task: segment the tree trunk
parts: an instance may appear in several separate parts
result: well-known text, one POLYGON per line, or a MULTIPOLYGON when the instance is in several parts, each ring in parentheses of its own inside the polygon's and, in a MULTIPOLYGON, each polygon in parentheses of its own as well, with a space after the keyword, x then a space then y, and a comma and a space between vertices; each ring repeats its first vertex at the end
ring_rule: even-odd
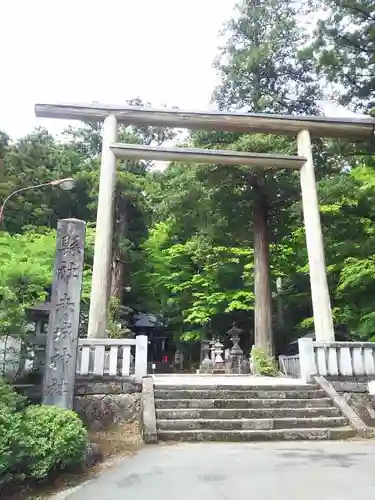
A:
MULTIPOLYGON (((116 297, 122 304, 124 289, 127 273, 126 264, 123 259, 123 256, 120 251, 118 244, 115 242, 113 246, 113 253, 111 271, 111 278, 110 297, 116 297)), ((125 206, 118 209, 117 220, 115 227, 115 236, 117 240, 126 235, 127 227, 127 211, 125 206)))
POLYGON ((115 255, 112 264, 111 287, 110 292, 110 296, 118 298, 120 302, 122 302, 123 294, 125 283, 125 263, 121 260, 119 256, 115 255))
POLYGON ((270 281, 269 248, 267 219, 268 205, 267 197, 264 191, 264 184, 265 180, 263 174, 259 174, 254 185, 254 197, 255 201, 254 212, 254 261, 255 283, 255 346, 263 349, 268 355, 274 355, 274 347, 272 327, 272 305, 270 281))
POLYGON ((285 327, 284 306, 284 304, 282 292, 283 292, 282 287, 283 286, 282 282, 282 278, 278 277, 276 282, 277 294, 277 322, 278 330, 280 331, 284 331, 285 327))

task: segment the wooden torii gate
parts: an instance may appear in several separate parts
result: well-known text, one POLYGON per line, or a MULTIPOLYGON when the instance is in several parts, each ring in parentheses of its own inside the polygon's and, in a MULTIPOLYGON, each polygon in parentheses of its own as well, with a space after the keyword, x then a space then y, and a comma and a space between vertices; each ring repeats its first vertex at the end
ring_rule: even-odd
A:
MULTIPOLYGON (((366 141, 374 136, 375 120, 368 118, 333 118, 305 116, 285 116, 247 113, 199 112, 94 104, 36 104, 35 111, 38 117, 88 121, 103 121, 103 138, 92 284, 88 331, 88 338, 102 338, 106 336, 106 324, 111 274, 113 215, 117 157, 230 165, 246 165, 260 169, 299 169, 309 267, 313 313, 316 339, 320 341, 334 341, 334 332, 326 269, 322 234, 311 144, 311 137, 344 138, 353 141, 366 141), (264 133, 297 137, 298 156, 230 151, 135 145, 116 142, 119 123, 126 124, 173 127, 177 128, 219 130, 247 133, 264 133)), ((261 273, 257 273, 255 280, 255 333, 269 329, 271 318, 265 317, 261 301, 269 291, 261 273)))

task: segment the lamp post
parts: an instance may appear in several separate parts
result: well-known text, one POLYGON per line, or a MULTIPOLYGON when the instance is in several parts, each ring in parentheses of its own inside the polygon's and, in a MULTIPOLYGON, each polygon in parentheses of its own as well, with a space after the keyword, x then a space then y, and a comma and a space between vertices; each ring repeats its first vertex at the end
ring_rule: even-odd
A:
POLYGON ((62 179, 54 180, 49 182, 18 189, 9 194, 5 199, 3 203, 0 207, 0 224, 2 223, 4 216, 4 211, 6 203, 15 195, 26 191, 33 190, 49 186, 55 186, 59 187, 63 190, 71 190, 75 185, 75 180, 72 178, 66 178, 62 179))

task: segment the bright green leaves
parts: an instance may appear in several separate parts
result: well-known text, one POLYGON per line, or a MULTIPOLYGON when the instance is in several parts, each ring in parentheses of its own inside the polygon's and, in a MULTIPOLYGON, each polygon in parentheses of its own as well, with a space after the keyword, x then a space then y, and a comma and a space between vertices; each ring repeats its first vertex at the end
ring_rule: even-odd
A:
MULTIPOLYGON (((38 302, 46 299, 48 290, 51 286, 53 277, 53 267, 56 244, 56 231, 43 228, 37 228, 19 235, 11 235, 5 232, 0 233, 0 335, 10 334, 15 335, 24 333, 25 325, 25 313, 27 308, 38 302)), ((84 270, 82 301, 88 301, 91 285, 91 268, 86 264, 84 270)), ((92 229, 88 227, 86 241, 86 256, 90 259, 94 237, 92 229)))
POLYGON ((253 277, 252 272, 252 250, 235 247, 216 246, 202 236, 193 237, 183 243, 173 243, 173 236, 167 223, 160 223, 154 227, 145 245, 148 256, 148 262, 153 271, 147 275, 151 288, 158 297, 166 315, 178 312, 180 319, 180 327, 186 339, 186 333, 196 332, 209 325, 218 315, 240 311, 249 311, 253 309, 254 299, 252 288, 253 277))

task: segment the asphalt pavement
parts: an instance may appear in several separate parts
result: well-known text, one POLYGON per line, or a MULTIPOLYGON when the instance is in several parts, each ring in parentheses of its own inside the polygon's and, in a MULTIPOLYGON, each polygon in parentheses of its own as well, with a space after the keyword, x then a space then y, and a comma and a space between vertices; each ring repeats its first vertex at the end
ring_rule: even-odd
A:
POLYGON ((233 443, 161 444, 153 446, 146 446, 135 455, 126 458, 94 479, 89 481, 67 496, 65 500, 173 500, 350 500, 375 500, 375 441, 329 442, 246 443, 233 443))

